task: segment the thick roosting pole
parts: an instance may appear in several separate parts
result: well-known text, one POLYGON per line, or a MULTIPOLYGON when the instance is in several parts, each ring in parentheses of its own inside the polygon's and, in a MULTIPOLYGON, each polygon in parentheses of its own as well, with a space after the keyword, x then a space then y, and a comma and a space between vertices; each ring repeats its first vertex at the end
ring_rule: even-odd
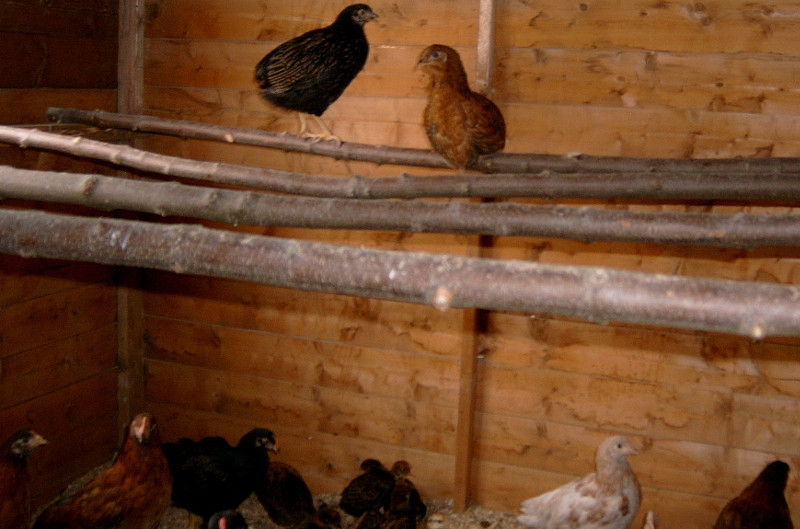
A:
POLYGON ((584 207, 527 205, 521 204, 333 199, 279 196, 261 193, 192 186, 171 182, 152 182, 94 175, 23 170, 0 165, 0 197, 68 203, 102 209, 125 209, 162 215, 193 217, 239 225, 285 226, 336 229, 362 229, 512 236, 532 236, 566 238, 584 241, 612 240, 619 241, 713 246, 747 249, 768 246, 796 246, 800 236, 800 217, 793 215, 761 215, 658 212, 654 213, 584 207))
POLYGON ((756 177, 747 173, 640 173, 630 174, 608 173, 589 175, 551 173, 506 175, 480 175, 402 176, 398 178, 371 178, 357 177, 345 179, 309 175, 213 162, 205 162, 158 154, 123 146, 88 139, 14 127, 0 126, 0 142, 66 153, 111 163, 133 169, 172 176, 292 194, 325 197, 360 198, 481 197, 531 197, 554 198, 560 197, 629 199, 690 200, 800 201, 800 178, 790 173, 760 174, 756 177))
POLYGON ((610 270, 596 267, 558 266, 519 261, 503 261, 413 252, 382 251, 228 232, 191 225, 165 225, 114 219, 75 217, 40 212, 0 210, 0 252, 31 257, 74 259, 112 265, 125 265, 245 280, 285 287, 432 305, 441 309, 469 307, 571 316, 595 322, 615 321, 738 334, 758 339, 773 335, 800 336, 800 288, 790 285, 691 278, 610 270))
MULTIPOLYGON (((380 164, 396 164, 429 167, 448 167, 442 158, 432 151, 352 143, 345 143, 339 147, 329 142, 312 143, 299 137, 244 128, 220 126, 180 120, 171 120, 151 116, 118 114, 101 111, 85 111, 73 109, 51 108, 47 112, 49 119, 60 122, 87 124, 99 127, 165 134, 181 137, 269 147, 283 150, 324 155, 338 159, 368 161, 380 164)), ((638 159, 618 157, 574 156, 500 153, 480 159, 477 168, 486 172, 527 173, 544 171, 593 173, 624 172, 688 172, 765 174, 781 172, 800 174, 800 158, 696 159, 638 159)))

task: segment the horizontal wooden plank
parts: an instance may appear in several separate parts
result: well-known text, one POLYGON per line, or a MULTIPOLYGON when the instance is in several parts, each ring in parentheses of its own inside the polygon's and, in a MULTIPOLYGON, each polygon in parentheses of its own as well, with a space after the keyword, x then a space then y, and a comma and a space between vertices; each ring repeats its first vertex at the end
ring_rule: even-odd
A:
POLYGON ((8 255, 0 255, 0 307, 9 305, 78 287, 86 284, 113 280, 113 268, 95 264, 54 260, 25 258, 8 255))
MULTIPOLYGON (((147 39, 179 38, 196 39, 266 41, 277 44, 310 30, 331 24, 344 4, 311 2, 270 2, 266 5, 258 5, 249 0, 234 0, 221 4, 212 0, 193 2, 186 0, 172 0, 168 2, 149 2, 146 35, 147 39)), ((380 18, 366 25, 365 30, 368 40, 372 43, 410 44, 425 45, 441 40, 442 35, 447 35, 450 45, 474 45, 477 39, 478 1, 443 0, 431 3, 407 3, 386 5, 372 4, 380 18), (454 26, 460 27, 460 31, 452 32, 454 26)))
POLYGON ((453 356, 462 339, 459 311, 440 312, 430 307, 343 296, 304 292, 232 281, 182 276, 148 272, 145 276, 144 310, 145 314, 197 321, 203 323, 305 337, 314 340, 330 341, 353 345, 453 356))
POLYGON ((117 34, 118 18, 118 2, 114 0, 87 0, 80 2, 74 2, 67 0, 48 0, 48 2, 31 2, 23 0, 4 0, 2 4, 3 16, 0 20, 0 32, 62 36, 82 35, 86 37, 105 39, 115 39, 117 34))
POLYGON ((800 18, 800 9, 797 4, 789 1, 771 2, 768 6, 744 0, 715 0, 693 3, 672 0, 656 2, 641 0, 622 2, 567 3, 556 0, 545 0, 534 2, 506 2, 499 8, 496 33, 498 47, 578 48, 583 49, 617 48, 658 50, 683 52, 770 53, 793 55, 791 51, 798 47, 798 35, 793 29, 800 18))
POLYGON ((116 39, 101 39, 85 37, 83 35, 64 37, 41 35, 34 36, 0 31, 0 70, 4 75, 4 88, 74 88, 109 89, 117 88, 116 65, 117 43, 116 39), (20 61, 18 57, 25 57, 25 61, 20 61))
POLYGON ((456 406, 458 390, 458 364, 455 358, 338 344, 326 341, 315 341, 270 333, 228 328, 197 323, 148 317, 144 323, 146 358, 162 361, 307 385, 332 388, 359 393, 434 403, 445 406, 456 406))
POLYGON ((100 328, 2 359, 2 376, 3 382, 0 386, 0 409, 7 408, 108 371, 115 371, 117 366, 116 343, 116 326, 112 323, 100 328))
POLYGON ((0 89, 0 121, 8 125, 31 124, 42 124, 47 122, 46 110, 51 106, 69 108, 78 108, 90 110, 97 110, 116 111, 116 90, 104 89, 0 89))
POLYGON ((0 344, 0 357, 4 357, 51 343, 95 329, 103 327, 114 322, 116 314, 116 292, 112 285, 102 283, 86 285, 78 288, 45 296, 9 306, 3 312, 3 318, 0 318, 0 336, 4 337, 0 344))
POLYGON ((290 382, 171 364, 151 360, 146 362, 146 401, 160 402, 206 412, 213 412, 274 425, 276 429, 285 424, 291 424, 309 433, 319 432, 444 453, 453 453, 456 409, 450 407, 321 387, 313 387, 290 382))

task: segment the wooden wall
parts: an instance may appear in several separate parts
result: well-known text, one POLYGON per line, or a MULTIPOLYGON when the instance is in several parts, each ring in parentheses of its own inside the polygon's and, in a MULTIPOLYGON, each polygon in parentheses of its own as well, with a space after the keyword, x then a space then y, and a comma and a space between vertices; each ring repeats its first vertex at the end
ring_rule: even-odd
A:
MULTIPOLYGON (((35 507, 51 500, 60 489, 92 467, 109 459, 118 446, 116 287, 114 268, 82 263, 0 256, 0 439, 4 440, 21 427, 34 428, 51 442, 31 457, 33 500, 35 507)), ((72 106, 80 108, 114 110, 116 97, 116 59, 117 1, 103 0, 30 2, 25 0, 1 0, 0 5, 0 124, 45 123, 47 106, 72 106)), ((110 169, 67 156, 0 146, 0 164, 47 170, 108 173, 110 169)), ((53 206, 0 200, 0 207, 30 207, 49 210, 53 206)), ((87 214, 76 208, 57 208, 61 212, 87 214)))
MULTIPOLYGON (((519 501, 591 470, 593 449, 604 436, 624 432, 642 449, 632 462, 644 485, 644 509, 655 509, 665 528, 710 527, 723 504, 751 480, 766 462, 780 456, 792 466, 788 498, 800 524, 800 454, 796 446, 800 341, 777 339, 755 342, 731 336, 622 325, 596 325, 560 318, 495 312, 480 343, 485 352, 480 362, 473 498, 486 507, 515 510, 519 501)), ((158 273, 145 274, 144 316, 147 407, 161 416, 167 438, 221 433, 234 440, 252 425, 269 425, 283 441, 284 456, 306 475, 315 493, 339 490, 364 457, 409 458, 425 497, 452 496, 459 353, 465 338, 461 314, 422 307, 158 273)), ((746 0, 589 2, 499 0, 498 4, 496 66, 493 97, 506 115, 509 135, 506 151, 672 157, 800 156, 800 96, 794 86, 799 10, 793 2, 755 4, 746 0)), ((147 0, 144 103, 146 113, 230 125, 296 131, 296 119, 262 102, 253 81, 253 67, 263 55, 285 39, 330 22, 346 2, 147 0)), ((323 117, 345 141, 425 148, 420 118, 424 103, 423 78, 412 70, 418 54, 427 45, 437 41, 459 49, 472 77, 477 33, 478 1, 372 3, 381 18, 366 27, 372 53, 363 72, 323 117)), ((687 275, 798 283, 798 250, 761 249, 749 252, 613 243, 594 244, 522 238, 496 238, 488 252, 491 256, 687 275)), ((330 161, 326 158, 155 137, 145 143, 149 149, 199 158, 336 176, 398 174, 407 168, 330 161)), ((475 251, 473 239, 446 236, 253 228, 252 232, 382 248, 467 254, 475 251)), ((781 212, 793 210, 734 204, 653 204, 564 201, 569 204, 638 209, 781 212)))

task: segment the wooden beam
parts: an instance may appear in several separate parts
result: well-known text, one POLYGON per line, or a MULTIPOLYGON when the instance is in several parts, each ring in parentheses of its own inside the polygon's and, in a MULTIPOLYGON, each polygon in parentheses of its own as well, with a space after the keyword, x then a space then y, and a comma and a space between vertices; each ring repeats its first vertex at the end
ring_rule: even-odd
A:
POLYGON ((144 79, 143 75, 144 37, 144 0, 120 0, 119 8, 118 63, 118 89, 117 108, 119 112, 132 113, 141 112, 143 105, 143 89, 144 79))
POLYGON ((476 73, 475 87, 478 92, 488 95, 492 92, 494 65, 495 39, 496 13, 496 0, 480 0, 477 46, 476 73))

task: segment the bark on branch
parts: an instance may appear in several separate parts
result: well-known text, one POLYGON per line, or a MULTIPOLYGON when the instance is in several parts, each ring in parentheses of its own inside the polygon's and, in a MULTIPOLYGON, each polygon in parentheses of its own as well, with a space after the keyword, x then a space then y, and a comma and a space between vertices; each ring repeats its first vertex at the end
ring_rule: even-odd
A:
MULTIPOLYGON (((58 122, 88 124, 103 128, 113 128, 240 144, 261 146, 290 151, 325 155, 336 159, 366 161, 382 164, 395 164, 425 167, 449 167, 442 158, 432 151, 344 142, 340 147, 327 142, 313 143, 296 136, 243 128, 231 127, 180 120, 173 120, 144 115, 135 115, 52 107, 47 110, 48 119, 58 122)), ((620 157, 575 156, 500 153, 480 159, 476 168, 485 172, 502 173, 537 173, 544 170, 565 173, 673 172, 766 174, 781 172, 800 173, 800 158, 697 159, 639 159, 620 157)))
POLYGON ((571 316, 594 322, 615 321, 738 334, 758 339, 773 335, 800 336, 800 293, 797 286, 636 273, 593 267, 560 266, 518 261, 503 261, 412 252, 383 251, 235 233, 185 225, 167 225, 112 219, 76 217, 39 212, 0 210, 0 252, 31 257, 76 259, 112 265, 132 266, 244 280, 292 288, 434 305, 441 309, 473 307, 484 309, 571 316))
POLYGON ((560 197, 667 200, 800 201, 800 178, 788 172, 765 172, 755 177, 750 172, 698 173, 635 173, 565 174, 546 171, 539 174, 491 175, 402 176, 395 178, 370 178, 358 177, 343 179, 263 169, 222 163, 198 161, 157 154, 121 145, 21 128, 0 126, 0 142, 65 153, 107 162, 124 167, 153 173, 298 195, 347 198, 493 197, 503 198, 518 197, 556 198, 560 197))
POLYGON ((583 207, 526 205, 511 203, 480 203, 333 199, 278 196, 261 193, 192 186, 171 182, 152 182, 94 175, 33 171, 0 166, 0 197, 67 203, 108 210, 123 209, 167 216, 182 216, 224 222, 236 225, 288 226, 309 228, 378 230, 566 238, 584 241, 618 241, 724 247, 746 249, 768 246, 796 246, 800 238, 800 217, 793 215, 760 215, 657 212, 653 213, 583 207))

